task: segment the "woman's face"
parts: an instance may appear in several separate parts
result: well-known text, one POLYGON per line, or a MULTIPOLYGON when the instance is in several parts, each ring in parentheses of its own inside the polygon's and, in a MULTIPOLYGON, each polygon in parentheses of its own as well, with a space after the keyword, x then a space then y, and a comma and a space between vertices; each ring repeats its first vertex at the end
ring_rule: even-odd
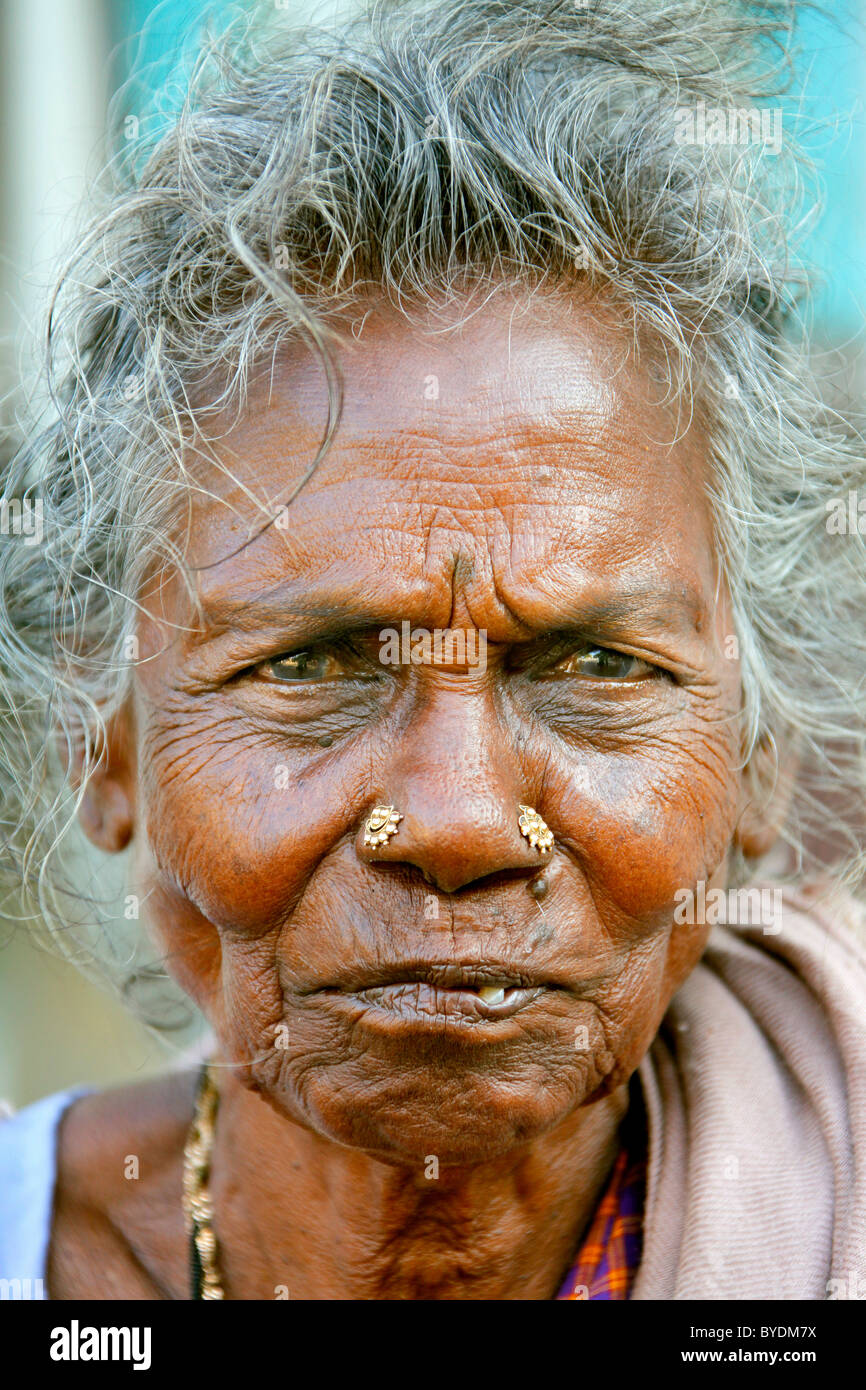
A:
POLYGON ((241 1076, 282 1113, 332 1139, 404 1164, 473 1162, 520 1146, 626 1081, 651 1042, 671 996, 701 956, 707 928, 672 924, 677 890, 721 882, 741 808, 738 665, 725 654, 732 623, 715 564, 701 436, 696 429, 672 443, 684 422, 657 401, 662 391, 627 360, 626 339, 597 304, 591 315, 558 298, 521 315, 493 300, 457 332, 426 336, 378 308, 342 359, 346 409, 332 448, 281 521, 244 547, 263 519, 247 492, 276 509, 312 461, 327 417, 322 368, 302 350, 286 354, 219 451, 238 482, 201 472, 213 496, 195 495, 188 541, 206 621, 198 623, 177 581, 148 596, 135 698, 101 790, 103 819, 127 787, 134 801, 137 887, 171 970, 211 1018, 226 1058, 245 1063, 241 1076), (474 661, 425 659, 417 629, 462 631, 474 661), (552 854, 540 855, 518 832, 519 803, 535 807, 556 837, 552 854), (375 803, 393 805, 403 818, 385 846, 364 846, 364 823, 375 803), (417 661, 380 633, 410 623, 417 661), (476 987, 509 985, 503 1003, 484 1004, 476 987))

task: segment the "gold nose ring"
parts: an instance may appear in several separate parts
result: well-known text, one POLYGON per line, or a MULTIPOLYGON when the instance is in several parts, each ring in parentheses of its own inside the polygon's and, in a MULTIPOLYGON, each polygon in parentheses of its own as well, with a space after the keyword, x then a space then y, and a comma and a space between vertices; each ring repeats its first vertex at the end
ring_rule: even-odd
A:
POLYGON ((531 846, 543 854, 550 852, 554 838, 553 834, 544 821, 532 807, 519 803, 519 828, 521 833, 529 842, 531 846))
POLYGON ((398 830, 398 824, 404 817, 391 805, 377 805, 372 810, 365 824, 364 844, 376 847, 386 843, 398 830))

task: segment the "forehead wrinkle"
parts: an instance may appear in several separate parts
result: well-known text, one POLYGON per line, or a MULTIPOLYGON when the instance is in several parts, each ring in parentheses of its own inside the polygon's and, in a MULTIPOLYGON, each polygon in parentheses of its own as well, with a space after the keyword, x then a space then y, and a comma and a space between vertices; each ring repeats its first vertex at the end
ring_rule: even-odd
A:
MULTIPOLYGON (((548 535, 509 517, 516 507, 527 511, 542 505, 545 499, 494 500, 482 507, 478 481, 466 478, 466 486, 472 496, 446 505, 414 495, 408 505, 410 516, 398 514, 406 499, 387 499, 391 505, 372 514, 360 552, 362 559, 375 552, 378 556, 367 580, 356 572, 341 579, 338 567, 334 577, 334 590, 368 583, 389 566, 404 578, 418 562, 421 586, 426 588, 429 608, 446 608, 452 616, 470 586, 476 591, 471 603, 474 608, 486 579, 488 592, 500 615, 524 627, 516 590, 518 584, 541 595, 575 583, 571 574, 565 572, 557 585, 555 558, 569 571, 581 568, 581 550, 592 553, 595 537, 591 532, 583 545, 578 534, 554 525, 548 535), (519 579, 515 573, 516 551, 522 551, 517 564, 519 579), (399 509, 390 521, 388 515, 393 506, 399 509)), ((322 575, 322 553, 329 557, 329 572, 341 563, 332 543, 357 530, 354 522, 347 526, 344 511, 305 515, 302 494, 297 527, 277 534, 272 529, 233 558, 234 571, 219 578, 220 563, 199 579, 201 599, 212 621, 224 621, 228 612, 236 615, 273 595, 275 602, 286 585, 285 567, 291 566, 299 576, 317 570, 322 575), (315 549, 307 533, 312 526, 319 528, 322 545, 315 549), (261 545, 270 547, 262 556, 261 545)), ((634 564, 647 557, 644 537, 623 535, 616 556, 620 570, 626 555, 634 564)), ((604 581, 617 583, 617 571, 603 565, 604 581)), ((669 563, 673 558, 666 543, 659 547, 669 563)), ((611 506, 613 515, 621 515, 621 506, 611 506)))
MULTIPOLYGON (((412 486, 419 490, 440 480, 415 474, 419 457, 434 453, 443 472, 460 472, 460 481, 471 487, 474 480, 467 470, 466 457, 484 449, 483 463, 476 460, 469 466, 483 477, 510 464, 518 467, 524 455, 550 454, 550 462, 574 459, 577 452, 587 469, 599 464, 613 452, 630 455, 647 452, 649 444, 641 450, 623 422, 599 421, 599 429, 590 429, 583 415, 569 421, 564 411, 529 420, 519 418, 495 423, 469 421, 464 414, 457 420, 452 438, 439 420, 394 427, 384 444, 381 431, 360 432, 343 429, 335 441, 342 466, 367 465, 372 458, 382 477, 399 478, 402 467, 410 473, 412 486)), ((323 473, 322 486, 329 485, 323 473)), ((327 470, 328 458, 321 465, 327 470)))
MULTIPOLYGON (((366 399, 345 410, 330 452, 321 462, 313 478, 320 489, 340 485, 333 482, 329 468, 335 460, 344 472, 367 471, 371 459, 380 477, 392 477, 417 470, 420 455, 435 455, 439 473, 464 472, 466 454, 483 450, 489 460, 481 466, 485 473, 506 467, 520 467, 520 455, 545 453, 586 470, 602 466, 612 453, 618 455, 626 473, 636 473, 648 457, 662 453, 662 445, 644 432, 644 438, 636 437, 634 401, 609 387, 603 407, 591 408, 564 389, 561 380, 546 390, 546 382, 527 372, 527 388, 516 401, 503 398, 501 391, 495 413, 487 409, 477 418, 466 418, 473 405, 465 390, 454 392, 454 404, 440 396, 433 407, 419 405, 416 390, 411 401, 411 415, 390 400, 389 434, 383 439, 380 411, 369 426, 373 403, 366 399)), ((233 442, 243 455, 245 425, 252 429, 251 443, 274 464, 285 463, 286 487, 306 468, 320 442, 319 434, 311 429, 300 401, 290 398, 238 425, 233 442), (267 416, 274 418, 276 429, 270 426, 267 416)), ((425 491, 428 479, 411 477, 411 486, 425 491)))
MULTIPOLYGON (((307 567, 293 577, 279 576, 265 588, 255 575, 247 596, 237 591, 247 584, 238 584, 232 592, 214 587, 203 595, 204 618, 212 625, 250 630, 267 622, 291 619, 354 620, 357 625, 406 617, 434 626, 453 627, 460 609, 470 616, 472 625, 493 630, 492 640, 518 640, 545 628, 634 623, 663 632, 677 613, 684 629, 699 633, 705 626, 708 601, 679 575, 636 573, 634 566, 601 574, 583 567, 572 551, 561 574, 538 556, 530 567, 515 561, 516 532, 506 525, 494 536, 470 538, 463 527, 444 524, 437 518, 417 541, 419 566, 413 581, 411 564, 373 565, 365 576, 355 568, 341 569, 347 558, 339 554, 311 585, 307 567)), ((296 547, 296 554, 303 560, 303 547, 296 547)))
MULTIPOLYGON (((665 493, 670 503, 680 498, 694 471, 674 467, 674 498, 669 497, 672 479, 659 477, 658 448, 641 435, 629 393, 606 386, 614 406, 590 418, 584 401, 570 402, 561 380, 548 388, 551 361, 543 355, 540 364, 544 392, 539 410, 538 374, 527 372, 524 411, 494 390, 486 391, 483 419, 466 419, 466 389, 453 392, 454 405, 440 400, 433 412, 419 406, 414 393, 413 418, 406 424, 406 393, 395 404, 388 395, 384 430, 380 412, 374 428, 367 428, 374 404, 382 405, 380 374, 367 372, 377 389, 344 419, 330 452, 289 510, 290 530, 281 532, 282 569, 290 563, 298 570, 310 554, 305 527, 317 528, 325 555, 339 544, 364 560, 374 548, 384 551, 382 566, 395 562, 405 574, 420 562, 429 608, 445 605, 452 616, 462 600, 476 606, 483 587, 487 589, 487 602, 512 621, 519 610, 514 556, 522 547, 519 582, 540 597, 550 590, 550 560, 577 557, 547 505, 550 499, 567 523, 568 507, 561 500, 571 478, 593 508, 620 517, 613 550, 606 544, 598 558, 607 585, 638 537, 625 494, 638 487, 636 516, 642 537, 668 522, 658 498, 665 493), (510 474, 532 480, 532 465, 555 469, 559 486, 514 499, 507 495, 510 474), (343 494, 358 496, 356 477, 361 474, 369 486, 360 517, 356 505, 341 506, 343 494), (520 514, 543 508, 543 525, 533 528, 520 514), (377 507, 377 481, 398 491, 377 507), (509 553, 504 574, 502 565, 502 528, 509 553), (573 415, 579 426, 571 429, 565 421, 573 415)), ((266 491, 279 496, 279 476, 294 472, 303 415, 291 398, 276 403, 270 420, 252 416, 245 450, 243 434, 234 436, 250 463, 270 462, 272 471, 266 491)), ((243 572, 230 576, 236 606, 253 607, 262 589, 261 560, 252 576, 242 558, 243 572), (257 592, 243 599, 237 589, 255 586, 257 592)), ((345 579, 335 578, 335 589, 349 585, 370 587, 357 570, 345 579)), ((279 574, 263 592, 275 601, 284 586, 279 574)), ((263 566, 269 578, 276 558, 268 556, 263 566)), ((558 587, 574 587, 567 573, 558 587)), ((677 450, 681 465, 691 448, 677 450)), ((316 553, 306 568, 319 566, 316 553)))

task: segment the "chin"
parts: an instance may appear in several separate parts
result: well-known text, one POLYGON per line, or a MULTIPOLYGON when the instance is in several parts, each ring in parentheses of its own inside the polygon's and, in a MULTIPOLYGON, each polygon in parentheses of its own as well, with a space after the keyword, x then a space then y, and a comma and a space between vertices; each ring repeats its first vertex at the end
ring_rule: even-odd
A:
POLYGON ((286 1117, 339 1145, 357 1149, 384 1162, 414 1169, 422 1176, 434 1157, 440 1167, 476 1165, 516 1152, 565 1120, 576 1109, 610 1091, 609 1079, 588 1057, 563 1061, 561 1053, 553 1048, 552 1055, 511 1061, 491 1056, 481 1064, 465 1055, 405 1058, 387 1072, 365 1053, 339 1063, 287 1068, 275 1084, 257 1087, 273 1108, 286 1117))

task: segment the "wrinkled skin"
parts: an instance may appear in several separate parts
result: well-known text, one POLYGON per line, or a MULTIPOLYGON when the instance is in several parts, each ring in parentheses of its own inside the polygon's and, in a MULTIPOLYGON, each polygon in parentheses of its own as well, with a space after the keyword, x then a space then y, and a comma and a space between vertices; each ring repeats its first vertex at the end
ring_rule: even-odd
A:
MULTIPOLYGON (((202 467, 201 480, 216 496, 194 496, 188 546, 206 616, 200 625, 176 579, 148 594, 134 704, 114 729, 106 767, 89 788, 82 818, 96 844, 115 850, 134 837, 136 885, 169 968, 212 1021, 224 1063, 213 1187, 228 1295, 270 1298, 281 1284, 295 1297, 523 1298, 553 1296, 614 1160, 629 1078, 650 1045, 671 997, 702 955, 707 928, 672 926, 676 892, 701 880, 723 885, 732 844, 761 853, 769 832, 748 804, 739 760, 739 666, 724 653, 732 619, 714 555, 704 442, 696 425, 684 434, 647 373, 631 362, 613 312, 553 296, 531 310, 500 296, 456 332, 428 336, 378 305, 341 358, 347 397, 333 448, 290 507, 288 529, 261 527, 245 489, 277 505, 311 463, 327 414, 322 368, 301 348, 285 353, 220 452, 238 484, 202 467), (510 967, 542 991, 512 1016, 483 1020, 441 1011, 444 995, 409 987, 384 1008, 357 993, 383 970, 510 967), (486 631, 486 667, 381 664, 379 630, 406 619, 415 627, 486 631), (394 804, 404 818, 386 846, 365 847, 362 826, 375 803, 394 804), (533 805, 555 834, 554 852, 544 857, 518 833, 517 803, 533 805), (301 665, 270 661, 309 650, 301 665)), ((187 1296, 177 1182, 191 1095, 188 1078, 147 1101, 147 1133, 124 1095, 80 1103, 66 1126, 64 1191, 52 1253, 57 1297, 72 1287, 97 1239, 94 1207, 108 1213, 124 1244, 99 1266, 133 1296, 187 1296), (110 1147, 159 1149, 158 1177, 130 1192, 106 1173, 110 1147), (98 1198, 81 1175, 90 1164, 109 1195, 98 1198)))

